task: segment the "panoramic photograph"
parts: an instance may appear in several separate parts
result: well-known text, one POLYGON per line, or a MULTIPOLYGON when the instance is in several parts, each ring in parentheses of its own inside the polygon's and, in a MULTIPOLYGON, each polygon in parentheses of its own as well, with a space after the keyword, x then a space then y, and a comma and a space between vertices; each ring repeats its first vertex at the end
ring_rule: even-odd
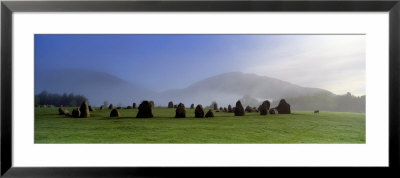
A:
POLYGON ((342 144, 366 144, 366 94, 365 90, 366 72, 365 35, 289 35, 267 34, 36 34, 34 38, 34 144, 153 144, 342 144))

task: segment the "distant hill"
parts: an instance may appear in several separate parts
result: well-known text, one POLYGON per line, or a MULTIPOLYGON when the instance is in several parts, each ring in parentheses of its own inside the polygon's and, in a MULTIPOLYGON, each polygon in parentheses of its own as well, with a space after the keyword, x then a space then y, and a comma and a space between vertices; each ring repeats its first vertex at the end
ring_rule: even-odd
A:
POLYGON ((76 69, 63 70, 47 70, 35 71, 35 95, 45 90, 52 93, 57 93, 61 94, 66 93, 70 93, 81 94, 88 98, 90 104, 98 106, 102 104, 106 101, 115 105, 121 104, 124 105, 130 105, 134 102, 138 102, 142 100, 146 99, 150 96, 155 96, 154 92, 138 85, 133 84, 111 75, 103 72, 99 72, 76 69))
POLYGON ((209 105, 213 101, 217 101, 218 104, 223 105, 234 104, 239 99, 245 96, 251 97, 261 101, 267 99, 272 100, 276 100, 287 97, 308 96, 320 93, 327 95, 334 95, 334 94, 326 90, 315 88, 302 87, 294 84, 277 79, 264 76, 260 76, 255 74, 249 74, 238 72, 230 72, 207 78, 191 85, 186 88, 166 91, 161 93, 160 98, 162 102, 166 104, 168 100, 171 100, 179 102, 183 102, 186 104, 195 103, 195 104, 199 103, 209 105))
POLYGON ((143 100, 154 100, 156 106, 166 106, 170 100, 176 103, 183 102, 187 107, 191 104, 201 104, 208 107, 212 101, 216 101, 219 106, 226 107, 229 103, 233 106, 238 99, 241 99, 244 105, 249 105, 256 106, 264 100, 276 101, 282 98, 294 98, 298 97, 319 95, 328 96, 337 96, 334 94, 324 89, 303 87, 277 79, 259 75, 236 72, 226 73, 203 79, 185 88, 181 89, 168 90, 163 92, 155 92, 142 86, 128 82, 107 73, 75 69, 68 70, 44 70, 35 72, 35 95, 45 90, 49 92, 62 94, 67 93, 81 94, 88 98, 90 104, 97 106, 102 105, 104 101, 117 105, 125 106, 130 105, 134 102, 138 103, 143 100))

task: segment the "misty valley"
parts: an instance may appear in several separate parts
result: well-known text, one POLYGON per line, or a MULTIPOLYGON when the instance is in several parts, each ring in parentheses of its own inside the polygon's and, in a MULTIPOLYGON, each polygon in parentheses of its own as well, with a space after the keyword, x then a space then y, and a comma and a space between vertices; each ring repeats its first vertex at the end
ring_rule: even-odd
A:
POLYGON ((156 143, 166 144, 187 143, 205 144, 212 143, 278 144, 282 143, 295 144, 303 143, 334 144, 366 144, 366 50, 365 35, 359 34, 350 35, 298 34, 34 34, 34 144, 73 143, 139 144, 156 143))
MULTIPOLYGON (((88 101, 90 105, 97 106, 105 105, 103 102, 112 103, 116 106, 126 107, 130 105, 134 102, 139 103, 144 100, 154 101, 156 106, 161 107, 166 107, 169 101, 181 102, 186 105, 195 104, 209 105, 214 101, 223 106, 233 105, 237 100, 241 100, 244 106, 258 107, 265 100, 270 100, 275 106, 281 99, 285 99, 290 103, 293 110, 321 110, 328 111, 365 113, 365 95, 361 96, 354 96, 350 93, 338 95, 323 89, 303 87, 280 80, 254 74, 249 74, 238 72, 225 73, 198 81, 185 88, 156 92, 143 86, 133 84, 106 73, 80 70, 75 69, 73 70, 64 70, 37 72, 35 78, 39 78, 42 80, 37 80, 35 87, 35 105, 51 105, 58 106, 63 105, 78 106, 82 103, 82 99, 72 104, 54 100, 54 101, 45 100, 46 95, 56 94, 63 95, 76 94, 84 96, 88 101), (62 78, 62 82, 57 81, 62 78), (49 73, 53 75, 46 75, 49 73)), ((63 96, 64 100, 68 96, 63 96)))

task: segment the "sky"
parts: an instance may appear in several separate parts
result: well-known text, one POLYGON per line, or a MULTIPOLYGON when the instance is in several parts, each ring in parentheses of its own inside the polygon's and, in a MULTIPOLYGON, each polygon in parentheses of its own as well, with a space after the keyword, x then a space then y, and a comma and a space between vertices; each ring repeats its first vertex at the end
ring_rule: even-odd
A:
POLYGON ((80 69, 105 72, 130 82, 142 85, 155 91, 162 91, 170 89, 184 88, 200 80, 227 72, 238 72, 251 73, 275 78, 306 87, 312 87, 325 89, 337 94, 342 94, 349 92, 355 95, 365 95, 365 35, 359 35, 48 35, 36 34, 35 39, 35 70, 80 69))

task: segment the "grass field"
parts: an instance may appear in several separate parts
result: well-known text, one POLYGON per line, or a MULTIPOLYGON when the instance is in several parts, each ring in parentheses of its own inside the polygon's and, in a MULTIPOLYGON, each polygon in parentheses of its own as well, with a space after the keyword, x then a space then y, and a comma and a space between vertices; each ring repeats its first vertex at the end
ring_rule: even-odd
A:
MULTIPOLYGON (((175 109, 161 108, 155 108, 153 112, 156 117, 143 119, 135 118, 138 109, 120 109, 121 118, 109 118, 110 110, 97 110, 91 113, 91 118, 69 118, 62 115, 58 115, 58 108, 35 108, 35 143, 365 143, 365 114, 355 113, 323 112, 316 114, 310 111, 291 111, 294 113, 287 115, 274 115, 260 116, 259 113, 246 113, 244 117, 233 116, 233 113, 216 112, 214 118, 194 118, 194 109, 187 109, 187 118, 182 118, 178 119, 174 118, 175 113, 175 109)), ((66 108, 71 112, 73 108, 66 108)))

